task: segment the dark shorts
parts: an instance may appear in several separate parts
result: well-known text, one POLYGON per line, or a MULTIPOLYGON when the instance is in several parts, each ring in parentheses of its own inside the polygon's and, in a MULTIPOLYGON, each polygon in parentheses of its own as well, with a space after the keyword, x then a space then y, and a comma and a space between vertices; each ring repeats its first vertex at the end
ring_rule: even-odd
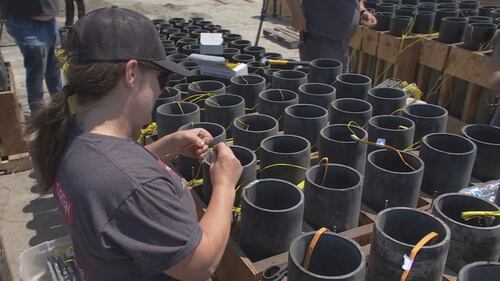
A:
POLYGON ((301 41, 299 45, 300 58, 304 61, 310 61, 316 59, 322 58, 335 59, 341 61, 344 65, 344 71, 346 71, 348 66, 349 58, 349 42, 337 41, 326 39, 322 37, 314 36, 309 33, 301 33, 301 41))

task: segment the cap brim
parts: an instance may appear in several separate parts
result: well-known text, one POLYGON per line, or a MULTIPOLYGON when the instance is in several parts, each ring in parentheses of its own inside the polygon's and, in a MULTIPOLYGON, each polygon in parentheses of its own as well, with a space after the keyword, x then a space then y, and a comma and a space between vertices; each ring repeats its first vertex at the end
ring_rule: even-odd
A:
POLYGON ((170 60, 166 59, 162 60, 156 61, 152 61, 154 64, 168 71, 169 71, 188 77, 192 76, 193 74, 191 71, 184 67, 170 60))

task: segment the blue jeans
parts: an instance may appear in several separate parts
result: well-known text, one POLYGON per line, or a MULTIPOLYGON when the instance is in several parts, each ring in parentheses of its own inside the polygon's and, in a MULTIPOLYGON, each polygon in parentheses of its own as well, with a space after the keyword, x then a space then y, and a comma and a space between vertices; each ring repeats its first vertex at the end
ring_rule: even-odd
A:
POLYGON ((6 19, 5 25, 8 32, 15 40, 19 46, 24 58, 24 65, 26 69, 26 84, 29 107, 32 114, 43 102, 43 80, 45 79, 46 85, 50 94, 53 94, 61 91, 62 85, 61 74, 59 64, 55 56, 55 51, 59 41, 57 25, 55 19, 48 21, 40 21, 29 19, 6 19))

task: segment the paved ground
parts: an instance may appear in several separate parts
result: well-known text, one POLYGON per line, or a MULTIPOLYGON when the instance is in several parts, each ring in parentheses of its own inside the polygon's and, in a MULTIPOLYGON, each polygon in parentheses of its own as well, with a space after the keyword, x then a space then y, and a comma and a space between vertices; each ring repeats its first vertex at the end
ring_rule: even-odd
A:
MULTIPOLYGON (((23 250, 40 243, 49 240, 65 235, 66 231, 61 223, 55 202, 52 195, 39 195, 31 170, 10 175, 0 176, 0 236, 3 237, 14 280, 19 280, 18 270, 19 266, 18 256, 23 250)), ((157 0, 137 1, 108 1, 86 0, 89 9, 106 6, 117 5, 130 8, 143 13, 153 18, 186 17, 201 16, 235 32, 242 34, 244 38, 254 41, 258 25, 258 16, 260 12, 260 3, 251 3, 241 0, 233 0, 231 4, 225 6, 209 0, 193 0, 161 1, 157 0)), ((26 114, 30 113, 27 107, 25 75, 22 57, 18 49, 4 31, 0 42, 1 46, 0 51, 6 60, 13 65, 18 97, 26 114)), ((289 50, 282 47, 265 39, 261 39, 261 45, 270 50, 283 53, 286 57, 297 58, 297 50, 289 50)), ((60 17, 57 22, 63 23, 64 19, 60 17)), ((265 26, 272 25, 268 21, 265 26)))

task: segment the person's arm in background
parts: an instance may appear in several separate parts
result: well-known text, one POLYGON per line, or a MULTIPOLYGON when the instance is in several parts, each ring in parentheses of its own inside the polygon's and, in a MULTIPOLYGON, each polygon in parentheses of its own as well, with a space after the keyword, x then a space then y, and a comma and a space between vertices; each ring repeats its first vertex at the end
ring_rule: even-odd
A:
POLYGON ((291 24, 293 29, 298 32, 307 32, 307 26, 305 17, 300 3, 299 0, 286 0, 287 5, 288 5, 292 15, 292 19, 291 24))
MULTIPOLYGON (((500 96, 500 43, 498 42, 500 38, 494 39, 492 62, 493 62, 492 69, 493 72, 489 82, 494 93, 496 97, 496 102, 500 96)), ((489 125, 500 126, 500 106, 497 101, 496 110, 489 125)))
POLYGON ((364 4, 364 0, 360 0, 360 8, 361 16, 360 23, 365 26, 372 26, 376 24, 377 24, 377 20, 375 16, 367 10, 364 4))

